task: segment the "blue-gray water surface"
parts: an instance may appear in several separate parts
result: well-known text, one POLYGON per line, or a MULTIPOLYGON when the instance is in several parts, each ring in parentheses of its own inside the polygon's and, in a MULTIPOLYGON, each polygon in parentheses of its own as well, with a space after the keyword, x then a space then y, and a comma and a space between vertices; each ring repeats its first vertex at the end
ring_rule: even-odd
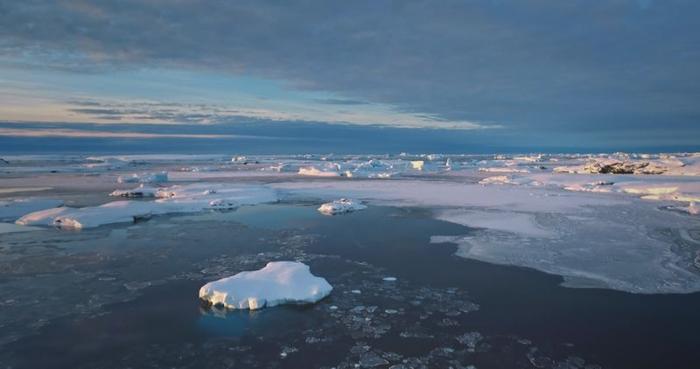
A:
POLYGON ((0 235, 0 368, 367 368, 535 368, 695 368, 700 360, 697 331, 700 326, 700 294, 674 295, 640 295, 597 289, 572 289, 559 286, 561 278, 523 268, 495 265, 454 257, 455 245, 429 243, 430 235, 462 235, 470 231, 464 227, 434 220, 424 210, 375 207, 356 213, 330 217, 315 212, 316 204, 275 204, 241 208, 234 212, 163 216, 132 225, 116 225, 78 232, 44 231, 0 235), (335 288, 329 297, 311 306, 283 306, 255 311, 226 311, 203 304, 196 295, 200 286, 211 280, 260 267, 272 260, 300 260, 310 265, 313 273, 326 278, 335 288))

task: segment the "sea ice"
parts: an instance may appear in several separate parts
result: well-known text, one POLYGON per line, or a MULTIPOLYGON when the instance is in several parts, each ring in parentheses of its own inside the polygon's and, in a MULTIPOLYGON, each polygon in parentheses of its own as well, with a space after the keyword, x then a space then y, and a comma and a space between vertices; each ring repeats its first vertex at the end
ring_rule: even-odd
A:
POLYGON ((300 167, 298 173, 298 174, 304 176, 327 177, 339 177, 342 175, 336 171, 325 170, 321 170, 317 168, 313 167, 300 167))
POLYGON ((111 193, 110 192, 110 196, 119 197, 132 197, 136 198, 145 197, 155 197, 158 190, 157 188, 145 186, 142 183, 139 187, 129 190, 116 190, 111 193))
POLYGON ((248 185, 231 185, 199 183, 190 185, 179 185, 158 189, 154 195, 159 199, 152 201, 116 201, 97 206, 78 208, 61 207, 29 213, 15 222, 20 225, 53 225, 63 228, 72 228, 76 229, 89 228, 115 223, 132 222, 152 216, 173 213, 191 213, 207 210, 230 209, 243 205, 251 205, 277 201, 276 191, 264 186, 248 185))
POLYGON ((157 173, 150 173, 134 174, 127 176, 119 176, 117 180, 118 183, 160 183, 168 181, 168 172, 159 172, 157 173))
POLYGON ((493 176, 491 177, 487 177, 479 181, 479 184, 485 185, 492 184, 518 184, 512 180, 509 176, 493 176))
POLYGON ((337 200, 327 203, 322 204, 318 209, 318 211, 324 214, 328 215, 332 215, 360 210, 362 210, 367 207, 356 200, 342 198, 337 200))
POLYGON ((227 308, 234 309, 248 309, 253 310, 285 304, 301 304, 314 303, 326 297, 332 290, 331 285, 323 278, 315 276, 311 273, 308 266, 300 262, 284 261, 270 262, 263 268, 255 271, 245 271, 232 276, 205 284, 199 291, 199 297, 215 305, 222 305, 227 308))

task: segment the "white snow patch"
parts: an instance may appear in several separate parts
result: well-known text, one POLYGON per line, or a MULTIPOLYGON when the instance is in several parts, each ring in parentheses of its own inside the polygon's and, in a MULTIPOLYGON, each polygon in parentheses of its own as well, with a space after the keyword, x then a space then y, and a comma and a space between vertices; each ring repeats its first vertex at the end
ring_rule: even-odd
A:
POLYGON ((471 210, 461 209, 450 209, 436 212, 436 218, 442 220, 474 228, 483 228, 513 233, 531 237, 554 237, 555 233, 538 225, 535 218, 534 214, 503 211, 471 210))
POLYGON ((220 305, 232 309, 248 309, 253 310, 285 304, 305 304, 317 302, 331 293, 333 287, 323 278, 314 276, 307 265, 299 262, 285 261, 270 262, 263 268, 259 270, 242 272, 235 275, 205 284, 199 291, 199 297, 215 305, 220 305))

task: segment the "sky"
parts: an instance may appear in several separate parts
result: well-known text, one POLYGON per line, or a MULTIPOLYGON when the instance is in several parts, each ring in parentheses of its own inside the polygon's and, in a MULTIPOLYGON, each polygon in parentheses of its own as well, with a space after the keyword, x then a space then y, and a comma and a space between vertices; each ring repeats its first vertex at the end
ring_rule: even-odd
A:
POLYGON ((138 151, 139 142, 170 142, 185 152, 212 145, 225 149, 242 140, 251 151, 277 150, 283 140, 288 150, 468 151, 537 151, 700 150, 700 2, 676 0, 589 0, 353 1, 304 0, 300 1, 83 0, 0 0, 0 151, 40 150, 60 144, 75 152, 86 146, 138 151))

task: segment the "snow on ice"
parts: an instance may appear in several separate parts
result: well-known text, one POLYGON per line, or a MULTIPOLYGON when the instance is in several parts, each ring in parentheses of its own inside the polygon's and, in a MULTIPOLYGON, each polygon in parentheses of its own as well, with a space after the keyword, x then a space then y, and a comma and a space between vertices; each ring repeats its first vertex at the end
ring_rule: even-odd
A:
POLYGON ((199 291, 200 298, 213 304, 232 309, 248 309, 253 310, 285 304, 305 304, 317 302, 331 293, 333 287, 323 278, 314 276, 307 265, 299 262, 284 261, 270 262, 263 268, 255 271, 245 271, 232 276, 205 284, 199 291))

